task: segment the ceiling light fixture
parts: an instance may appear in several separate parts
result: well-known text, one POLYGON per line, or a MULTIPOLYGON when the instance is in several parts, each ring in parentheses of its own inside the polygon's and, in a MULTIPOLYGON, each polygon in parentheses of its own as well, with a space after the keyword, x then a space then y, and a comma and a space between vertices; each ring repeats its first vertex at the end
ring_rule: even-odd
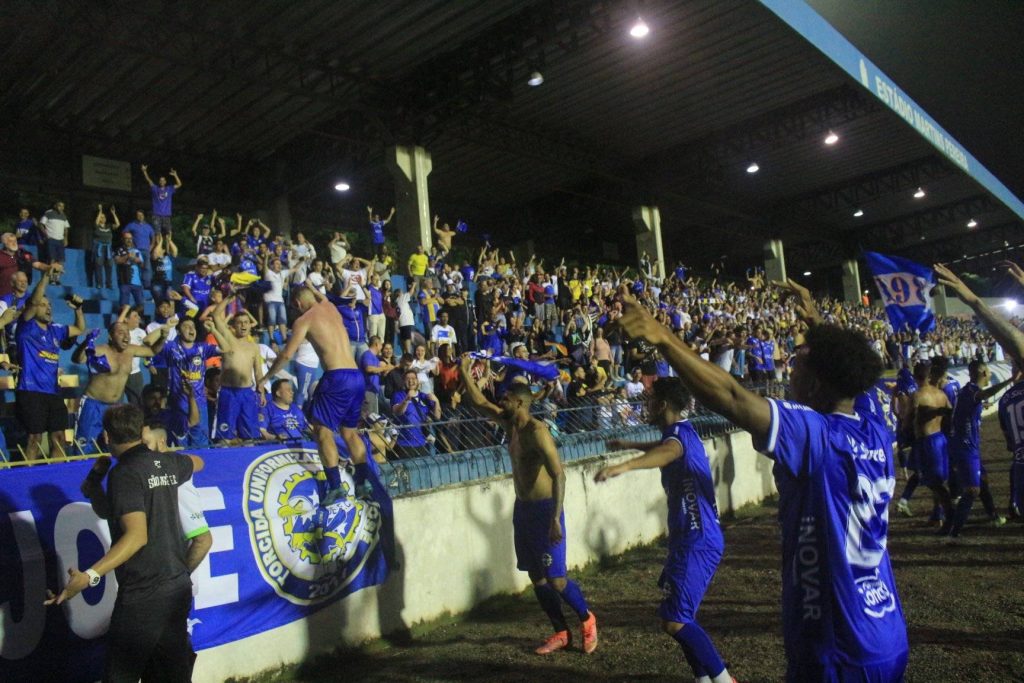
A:
POLYGON ((977 227, 978 224, 976 220, 972 218, 968 221, 967 226, 969 228, 973 228, 977 227))
POLYGON ((853 214, 854 217, 861 217, 864 215, 864 211, 861 209, 857 209, 853 214))
POLYGON ((641 39, 647 36, 650 31, 649 26, 643 21, 642 17, 638 17, 637 20, 630 29, 629 34, 636 39, 641 39))
POLYGON ((811 271, 804 271, 803 275, 806 276, 811 276, 811 271))
POLYGON ((756 162, 752 162, 746 169, 747 174, 752 174, 756 173, 760 170, 758 165, 756 162))
POLYGON ((540 85, 544 82, 544 77, 540 72, 535 70, 531 74, 528 80, 527 79, 527 84, 532 87, 536 87, 540 85))
POLYGON ((339 192, 346 192, 350 190, 350 185, 345 182, 338 182, 334 187, 335 190, 339 192))
POLYGON ((837 143, 840 137, 837 134, 830 130, 824 140, 826 145, 833 145, 837 143))
POLYGON ((916 191, 913 196, 915 197, 913 198, 919 199, 925 197, 925 192, 922 187, 918 187, 916 191))

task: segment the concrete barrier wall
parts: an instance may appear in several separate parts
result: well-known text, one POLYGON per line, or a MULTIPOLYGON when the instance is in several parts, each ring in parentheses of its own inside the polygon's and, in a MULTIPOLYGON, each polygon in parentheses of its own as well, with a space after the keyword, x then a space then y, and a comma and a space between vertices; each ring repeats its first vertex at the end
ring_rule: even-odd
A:
MULTIPOLYGON (((220 681, 302 661, 311 655, 343 645, 355 645, 444 614, 465 612, 491 596, 522 591, 530 585, 526 574, 516 570, 511 521, 515 496, 511 477, 505 476, 400 497, 395 500, 396 533, 402 567, 382 586, 364 590, 326 608, 310 618, 219 647, 200 652, 193 679, 198 683, 220 681)), ((634 457, 638 454, 619 452, 566 465, 567 485, 565 505, 569 568, 576 568, 654 540, 666 532, 666 502, 657 470, 636 471, 598 485, 592 478, 601 467, 634 457)), ((774 493, 770 460, 754 452, 748 433, 737 432, 705 441, 715 479, 719 508, 724 513, 774 493)))

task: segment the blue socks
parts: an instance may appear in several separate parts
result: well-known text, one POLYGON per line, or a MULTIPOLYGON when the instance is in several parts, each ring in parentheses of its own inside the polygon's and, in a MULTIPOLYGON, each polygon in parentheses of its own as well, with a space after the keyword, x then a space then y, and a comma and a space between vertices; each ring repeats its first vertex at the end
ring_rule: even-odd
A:
POLYGON ((533 588, 535 595, 543 610, 548 615, 555 632, 568 631, 568 626, 563 613, 559 593, 549 584, 546 583, 541 585, 534 584, 533 588))
POLYGON ((690 655, 703 669, 703 673, 694 668, 695 676, 707 675, 713 679, 720 675, 726 668, 724 663, 705 631, 695 622, 691 622, 672 635, 682 647, 685 653, 689 653, 686 660, 690 661, 690 655))
POLYGON ((327 481, 327 489, 329 490, 341 488, 340 468, 336 466, 334 467, 324 467, 327 481))
POLYGON ((567 580, 565 589, 560 593, 562 599, 577 615, 581 621, 585 621, 589 616, 589 610, 588 605, 578 585, 573 581, 567 580))

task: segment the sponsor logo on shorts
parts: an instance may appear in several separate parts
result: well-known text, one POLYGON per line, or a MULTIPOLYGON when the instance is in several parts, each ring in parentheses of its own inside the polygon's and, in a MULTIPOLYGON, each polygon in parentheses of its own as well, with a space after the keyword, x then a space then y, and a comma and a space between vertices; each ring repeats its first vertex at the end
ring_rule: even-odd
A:
POLYGON ((550 567, 553 563, 553 559, 550 553, 544 553, 541 557, 541 562, 544 567, 550 567))
POLYGON ((328 508, 320 508, 319 481, 324 478, 316 450, 295 448, 269 451, 257 457, 250 464, 244 477, 245 504, 244 509, 254 556, 263 578, 279 596, 299 605, 318 604, 336 596, 358 576, 377 543, 381 518, 378 504, 354 497, 355 487, 350 475, 342 472, 344 498, 328 508))

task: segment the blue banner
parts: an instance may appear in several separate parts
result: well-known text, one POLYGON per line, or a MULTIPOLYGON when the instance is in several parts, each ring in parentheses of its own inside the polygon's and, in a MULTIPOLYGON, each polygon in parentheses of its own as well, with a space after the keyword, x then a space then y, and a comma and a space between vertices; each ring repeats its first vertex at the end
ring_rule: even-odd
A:
POLYGON ((802 0, 760 0, 760 2, 902 118, 943 155, 973 178, 1019 217, 1024 219, 1024 204, 1000 181, 882 71, 821 16, 802 0))
POLYGON ((476 358, 487 360, 503 365, 513 367, 524 371, 538 378, 548 381, 550 381, 558 378, 560 373, 558 367, 554 362, 548 361, 533 361, 510 356, 496 355, 490 355, 486 353, 476 352, 469 354, 476 358))
MULTIPOLYGON (((316 449, 301 444, 191 451, 205 460, 206 468, 193 476, 213 538, 212 551, 192 575, 196 593, 188 624, 197 651, 233 641, 299 620, 363 587, 384 583, 393 553, 392 504, 373 461, 342 477, 348 496, 327 508, 318 507, 323 475, 316 449)), ((58 592, 70 567, 88 568, 110 548, 110 537, 106 522, 98 519, 78 489, 92 463, 87 461, 12 469, 0 473, 0 590, 0 682, 47 681, 91 682, 101 678, 104 640, 118 585, 113 574, 61 607, 43 607, 46 588, 58 592)))
POLYGON ((864 255, 886 309, 887 314, 893 329, 899 331, 908 327, 925 333, 933 329, 935 325, 933 302, 931 292, 936 283, 934 272, 931 268, 900 257, 888 256, 874 252, 864 252, 864 255))

